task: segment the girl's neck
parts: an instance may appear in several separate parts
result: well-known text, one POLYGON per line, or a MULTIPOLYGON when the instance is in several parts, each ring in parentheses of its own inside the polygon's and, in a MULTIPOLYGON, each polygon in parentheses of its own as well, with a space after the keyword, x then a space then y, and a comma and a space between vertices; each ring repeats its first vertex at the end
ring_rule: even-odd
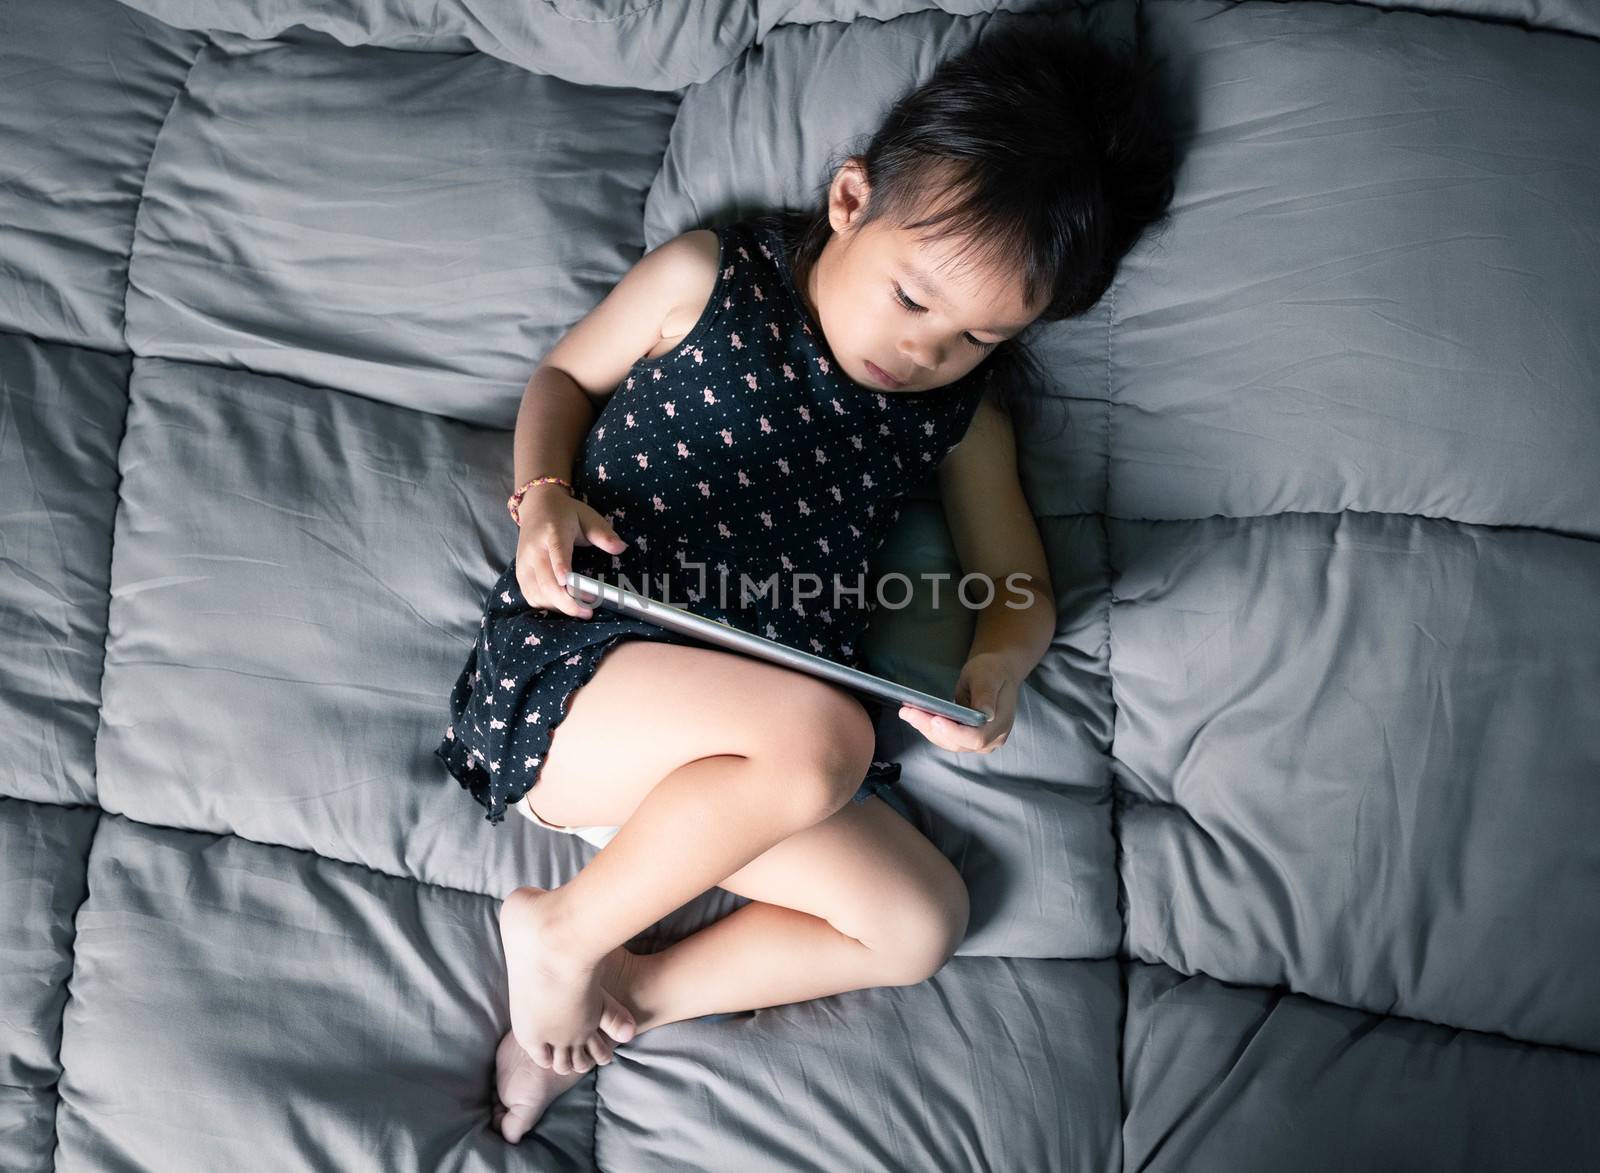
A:
POLYGON ((778 239, 784 253, 783 261, 813 330, 820 330, 820 319, 814 287, 817 266, 806 262, 798 224, 794 223, 791 217, 780 217, 778 239))

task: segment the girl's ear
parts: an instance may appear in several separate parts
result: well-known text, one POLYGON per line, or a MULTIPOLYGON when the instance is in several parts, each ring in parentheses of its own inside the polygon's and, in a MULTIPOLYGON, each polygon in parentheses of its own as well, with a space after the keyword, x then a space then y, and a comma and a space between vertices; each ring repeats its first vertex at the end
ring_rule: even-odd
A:
POLYGON ((836 173, 829 194, 829 213, 834 231, 842 233, 853 230, 856 222, 864 212, 870 193, 863 169, 856 158, 847 159, 836 173))

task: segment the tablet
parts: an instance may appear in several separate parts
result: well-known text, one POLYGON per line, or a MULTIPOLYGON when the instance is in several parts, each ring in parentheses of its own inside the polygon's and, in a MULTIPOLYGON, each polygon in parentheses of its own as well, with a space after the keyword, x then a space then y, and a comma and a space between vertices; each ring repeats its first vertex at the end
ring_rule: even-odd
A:
POLYGON ((988 723, 983 712, 739 629, 723 621, 710 619, 620 586, 569 570, 564 584, 569 595, 588 605, 598 605, 698 638, 722 648, 789 667, 870 695, 944 716, 963 725, 978 727, 988 723))

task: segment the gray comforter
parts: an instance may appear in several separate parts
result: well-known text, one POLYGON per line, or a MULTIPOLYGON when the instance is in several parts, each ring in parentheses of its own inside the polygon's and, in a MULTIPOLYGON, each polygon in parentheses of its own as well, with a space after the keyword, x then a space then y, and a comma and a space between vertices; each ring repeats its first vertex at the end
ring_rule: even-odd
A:
MULTIPOLYGON (((1119 0, 1073 6, 955 0, 336 0, 14 0, 0 8, 0 1166, 8 1170, 1148 1170, 1583 1169, 1600 1165, 1600 14, 1584 0, 1421 0, 1408 4, 1119 0), (1172 223, 1134 250, 1099 307, 1046 334, 1060 428, 1019 437, 1023 478, 1050 556, 1060 626, 998 753, 947 755, 894 721, 882 730, 927 835, 960 867, 973 897, 969 938, 933 980, 652 1030, 563 1097, 515 1149, 489 1129, 494 1046, 509 1025, 495 908, 513 886, 562 884, 594 850, 516 819, 493 829, 430 754, 489 585, 512 554, 510 430, 531 365, 648 249, 687 229, 807 198, 833 149, 992 20, 1068 19, 1160 53, 1184 145, 1172 223)), ((948 608, 887 613, 872 635, 876 670, 937 690, 951 684, 970 636, 948 608)), ((936 493, 923 486, 877 570, 955 568, 936 493)), ((673 941, 742 903, 716 888, 651 929, 636 949, 673 941)))

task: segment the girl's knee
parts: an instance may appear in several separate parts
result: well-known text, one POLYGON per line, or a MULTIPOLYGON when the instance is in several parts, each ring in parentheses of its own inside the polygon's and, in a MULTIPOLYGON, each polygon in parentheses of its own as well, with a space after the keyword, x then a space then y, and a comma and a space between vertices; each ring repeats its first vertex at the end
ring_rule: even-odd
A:
POLYGON ((773 767, 784 775, 786 789, 800 802, 826 815, 842 807, 857 792, 873 760, 876 738, 873 723, 859 700, 819 680, 814 688, 797 689, 794 695, 785 699, 782 720, 773 720, 767 742, 767 756, 773 767))
POLYGON ((897 903, 892 932, 876 948, 888 956, 894 985, 913 985, 929 979, 941 969, 954 954, 965 937, 970 916, 970 902, 965 883, 952 865, 948 871, 954 881, 946 879, 936 888, 917 900, 897 903))

